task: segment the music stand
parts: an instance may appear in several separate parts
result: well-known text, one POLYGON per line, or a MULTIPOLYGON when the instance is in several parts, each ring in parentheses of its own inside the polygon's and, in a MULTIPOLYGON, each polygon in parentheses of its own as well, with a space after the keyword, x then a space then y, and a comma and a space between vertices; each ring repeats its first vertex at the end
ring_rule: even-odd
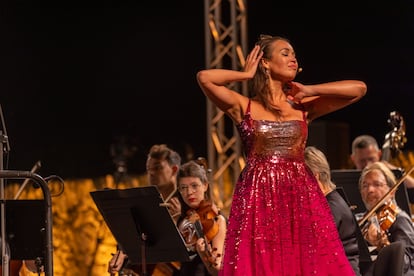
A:
POLYGON ((45 256, 44 246, 45 242, 45 208, 43 200, 5 200, 6 212, 6 241, 10 248, 11 260, 35 260, 39 258, 43 261, 45 256))
POLYGON ((169 213, 167 207, 163 206, 164 202, 156 186, 141 187, 124 189, 108 189, 95 191, 90 193, 97 207, 115 238, 123 250, 128 256, 129 261, 133 264, 141 264, 144 276, 146 273, 146 263, 155 264, 161 262, 174 262, 172 261, 186 262, 190 260, 189 255, 183 239, 172 218, 169 213))

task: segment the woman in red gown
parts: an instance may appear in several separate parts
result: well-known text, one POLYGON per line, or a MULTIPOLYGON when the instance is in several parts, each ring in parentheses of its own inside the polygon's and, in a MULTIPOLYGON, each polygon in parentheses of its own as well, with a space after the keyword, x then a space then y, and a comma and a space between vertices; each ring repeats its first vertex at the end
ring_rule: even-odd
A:
MULTIPOLYGON (((243 143, 246 160, 246 164, 235 186, 225 244, 224 259, 220 275, 266 276, 273 275, 296 276, 301 275, 336 276, 355 275, 347 259, 326 199, 321 191, 313 174, 305 164, 304 153, 308 132, 308 124, 315 119, 356 102, 364 96, 367 88, 364 82, 353 80, 338 81, 320 84, 306 85, 293 81, 299 69, 294 49, 286 38, 262 35, 256 45, 247 57, 244 70, 209 69, 198 72, 197 78, 202 91, 213 103, 230 117, 236 125, 243 143), (245 96, 234 90, 227 84, 250 80, 250 97, 245 96)), ((319 53, 323 55, 323 44, 319 53)))

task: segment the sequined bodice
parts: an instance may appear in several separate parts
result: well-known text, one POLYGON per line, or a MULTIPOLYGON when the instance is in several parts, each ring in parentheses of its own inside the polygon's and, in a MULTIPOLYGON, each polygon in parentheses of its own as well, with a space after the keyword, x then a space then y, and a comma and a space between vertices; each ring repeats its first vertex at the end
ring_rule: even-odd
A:
POLYGON ((237 126, 240 136, 241 137, 247 158, 260 156, 263 157, 269 157, 296 158, 303 159, 304 148, 306 145, 306 141, 308 132, 307 125, 305 121, 296 120, 280 122, 261 120, 253 120, 248 112, 244 120, 237 126))

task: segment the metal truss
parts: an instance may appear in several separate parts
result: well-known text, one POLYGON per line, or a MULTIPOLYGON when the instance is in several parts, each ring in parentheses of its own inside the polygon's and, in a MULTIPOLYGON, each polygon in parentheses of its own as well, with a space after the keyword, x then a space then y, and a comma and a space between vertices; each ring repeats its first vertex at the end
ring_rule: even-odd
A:
MULTIPOLYGON (((241 70, 245 62, 245 54, 247 51, 247 19, 246 0, 204 0, 205 36, 205 60, 207 68, 230 68, 234 70, 241 70)), ((241 142, 238 135, 237 130, 231 120, 209 100, 207 100, 207 144, 208 164, 212 171, 213 194, 215 200, 223 210, 227 210, 231 203, 231 199, 233 191, 233 187, 244 165, 244 161, 241 149, 241 142)), ((247 83, 234 83, 228 87, 247 95, 247 83)))

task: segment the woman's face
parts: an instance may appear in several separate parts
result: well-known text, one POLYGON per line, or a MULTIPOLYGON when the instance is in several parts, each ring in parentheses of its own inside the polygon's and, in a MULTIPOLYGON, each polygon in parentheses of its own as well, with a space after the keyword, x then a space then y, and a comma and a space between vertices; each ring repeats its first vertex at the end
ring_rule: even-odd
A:
POLYGON ((278 78, 284 81, 289 81, 293 80, 296 76, 298 69, 298 64, 296 59, 296 55, 293 48, 290 43, 284 40, 278 40, 273 43, 270 58, 263 58, 263 66, 271 72, 273 78, 278 78))
POLYGON ((195 209, 199 207, 201 201, 205 199, 205 193, 207 190, 207 183, 202 183, 202 181, 197 177, 181 177, 179 180, 178 185, 178 189, 185 203, 191 208, 195 209))

